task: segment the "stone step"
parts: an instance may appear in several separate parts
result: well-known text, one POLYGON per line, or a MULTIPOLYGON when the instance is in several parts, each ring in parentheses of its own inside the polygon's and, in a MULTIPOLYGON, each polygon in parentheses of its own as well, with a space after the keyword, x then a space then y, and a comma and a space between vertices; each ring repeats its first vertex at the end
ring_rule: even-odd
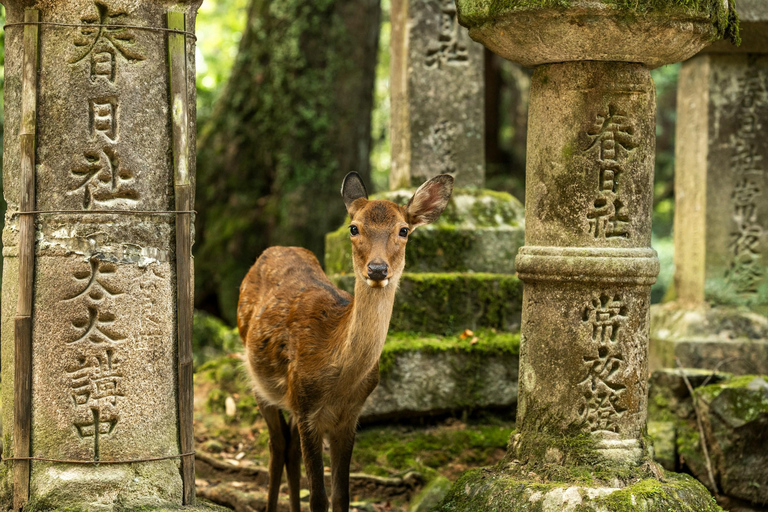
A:
MULTIPOLYGON (((480 273, 406 273, 402 276, 393 311, 390 327, 392 331, 424 332, 442 334, 459 333, 465 329, 492 328, 509 332, 519 330, 522 305, 522 283, 515 275, 480 273)), ((331 280, 339 287, 351 293, 354 289, 354 275, 331 275, 331 280)))
MULTIPOLYGON (((509 194, 488 190, 456 189, 446 209, 435 224, 423 226, 414 231, 409 240, 406 251, 406 269, 410 272, 486 272, 511 274, 515 272, 514 261, 518 248, 524 244, 524 225, 523 208, 519 201, 509 194)), ((345 223, 341 228, 326 235, 325 267, 328 274, 353 274, 349 226, 345 223)), ((377 195, 372 198, 390 200, 405 205, 414 191, 394 191, 377 195)))
POLYGON ((518 393, 518 366, 520 333, 484 331, 451 336, 437 336, 390 332, 380 359, 380 383, 368 399, 362 412, 361 421, 368 422, 389 419, 425 416, 448 412, 489 408, 515 411, 518 393))

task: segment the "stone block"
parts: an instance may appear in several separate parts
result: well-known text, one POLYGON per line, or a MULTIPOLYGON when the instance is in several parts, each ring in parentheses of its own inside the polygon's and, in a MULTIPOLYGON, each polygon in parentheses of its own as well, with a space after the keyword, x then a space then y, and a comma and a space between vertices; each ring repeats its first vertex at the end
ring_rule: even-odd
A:
POLYGON ((519 334, 482 331, 469 336, 434 337, 401 333, 393 333, 389 335, 380 359, 380 383, 367 400, 361 415, 361 421, 374 421, 386 419, 425 416, 447 412, 487 408, 512 410, 517 400, 519 334))
POLYGON ((720 370, 737 374, 768 373, 768 318, 745 308, 716 307, 684 308, 673 303, 664 305, 656 305, 651 308, 651 335, 649 364, 652 371, 667 367, 675 368, 678 357, 684 367, 699 368, 710 371, 720 370))
POLYGON ((768 8, 763 0, 738 0, 736 6, 740 20, 740 28, 741 44, 737 46, 728 41, 719 41, 704 49, 703 52, 722 53, 768 53, 768 8))
MULTIPOLYGON (((524 217, 523 208, 519 201, 509 194, 487 190, 456 189, 452 195, 450 202, 437 222, 418 228, 410 237, 406 251, 406 271, 411 272, 486 272, 502 274, 514 274, 514 255, 524 241, 524 217)), ((349 228, 346 224, 326 236, 325 268, 328 274, 353 274, 349 228)), ((376 199, 387 199, 402 205, 406 204, 414 192, 402 190, 376 195, 376 199)))
MULTIPOLYGON (((491 328, 511 332, 519 329, 522 304, 522 285, 516 276, 505 274, 469 273, 406 273, 401 278, 390 323, 390 330, 444 334, 458 333, 466 329, 491 328)), ((354 275, 332 275, 331 280, 341 288, 353 294, 354 275)))
POLYGON ((653 442, 653 446, 654 460, 660 464, 668 471, 675 471, 677 459, 676 448, 676 432, 674 422, 668 422, 648 421, 648 434, 651 438, 653 442))
POLYGON ((485 174, 484 135, 484 88, 483 84, 484 50, 482 46, 472 41, 456 20, 456 8, 453 0, 393 0, 391 10, 391 104, 392 168, 390 174, 390 188, 394 189, 419 185, 435 175, 449 173, 455 176, 457 187, 483 187, 485 174))
MULTIPOLYGON (((716 384, 697 389, 702 407, 702 422, 709 447, 715 474, 722 493, 757 504, 768 503, 768 376, 751 376, 738 377, 716 384)), ((697 473, 698 479, 705 481, 706 473, 697 473)))

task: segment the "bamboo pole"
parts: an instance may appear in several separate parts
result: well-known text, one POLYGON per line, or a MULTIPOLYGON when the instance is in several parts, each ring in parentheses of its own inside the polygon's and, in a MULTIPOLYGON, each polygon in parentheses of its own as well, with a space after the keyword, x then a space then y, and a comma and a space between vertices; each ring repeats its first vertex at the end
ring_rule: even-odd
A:
MULTIPOLYGON (((19 289, 14 331, 14 456, 30 456, 31 420, 32 325, 34 274, 34 242, 35 232, 34 217, 28 214, 19 216, 19 289)), ((23 28, 22 98, 20 138, 20 213, 29 212, 35 210, 35 148, 37 105, 37 76, 39 33, 39 25, 31 24, 23 28)), ((15 460, 14 465, 14 510, 20 510, 29 499, 30 460, 15 460)), ((25 9, 24 22, 39 23, 40 13, 37 9, 25 9)))
MULTIPOLYGON (((191 202, 192 194, 189 164, 189 132, 186 47, 186 38, 184 34, 170 33, 168 39, 170 78, 170 96, 173 127, 173 156, 176 210, 183 213, 177 213, 176 220, 177 323, 178 341, 178 396, 180 445, 181 453, 191 453, 194 449, 193 424, 193 381, 192 326, 193 319, 191 259, 191 202)), ((191 505, 195 503, 194 458, 188 455, 182 458, 183 500, 185 505, 191 505)), ((186 30, 185 13, 170 11, 168 15, 168 28, 182 31, 186 30)))

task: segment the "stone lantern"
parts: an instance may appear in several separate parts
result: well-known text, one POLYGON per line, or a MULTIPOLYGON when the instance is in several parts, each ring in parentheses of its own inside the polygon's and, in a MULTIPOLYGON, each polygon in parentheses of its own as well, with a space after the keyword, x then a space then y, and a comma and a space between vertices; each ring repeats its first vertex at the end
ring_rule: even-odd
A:
POLYGON ((541 6, 554 2, 457 0, 459 19, 475 39, 503 57, 535 69, 531 83, 527 159, 525 246, 517 253, 516 269, 524 284, 517 430, 505 459, 495 468, 469 472, 458 481, 439 511, 523 510, 523 506, 555 511, 578 510, 717 510, 704 486, 686 476, 664 472, 652 462, 646 431, 650 288, 660 269, 656 253, 650 246, 655 138, 656 93, 649 69, 686 59, 725 34, 734 35, 735 15, 726 3, 701 2, 698 7, 640 0, 635 2, 593 1, 558 2, 558 7, 541 6))
POLYGON ((123 510, 150 507, 157 510, 195 504, 192 422, 191 293, 191 225, 195 162, 195 17, 200 1, 140 0, 2 0, 7 10, 5 80, 4 194, 9 207, 3 235, 2 346, 3 462, 0 468, 0 502, 4 510, 36 509, 123 510))

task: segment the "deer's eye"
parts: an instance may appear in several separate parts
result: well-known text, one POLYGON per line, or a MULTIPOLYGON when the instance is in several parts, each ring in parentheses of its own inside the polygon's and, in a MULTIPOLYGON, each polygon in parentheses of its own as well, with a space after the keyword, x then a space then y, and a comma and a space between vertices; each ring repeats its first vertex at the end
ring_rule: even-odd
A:
POLYGON ((350 228, 350 233, 352 236, 356 236, 359 235, 359 231, 357 226, 353 225, 351 225, 350 228))
POLYGON ((408 232, 409 232, 408 228, 401 228, 399 232, 399 236, 405 238, 408 236, 408 232))

